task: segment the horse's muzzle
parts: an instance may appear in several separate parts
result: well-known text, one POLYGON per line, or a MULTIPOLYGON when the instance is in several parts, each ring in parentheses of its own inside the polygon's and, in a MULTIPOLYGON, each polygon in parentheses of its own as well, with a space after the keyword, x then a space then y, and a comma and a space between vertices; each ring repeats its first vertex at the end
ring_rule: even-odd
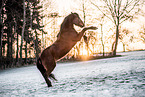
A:
POLYGON ((80 27, 84 27, 86 25, 83 23, 79 23, 80 27))

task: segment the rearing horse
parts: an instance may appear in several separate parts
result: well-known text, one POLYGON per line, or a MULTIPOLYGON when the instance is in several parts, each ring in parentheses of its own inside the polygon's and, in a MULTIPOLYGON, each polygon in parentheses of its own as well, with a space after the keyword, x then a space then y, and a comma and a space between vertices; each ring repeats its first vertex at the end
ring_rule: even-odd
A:
POLYGON ((57 36, 57 40, 50 46, 43 50, 43 51, 37 61, 37 67, 43 76, 48 86, 48 87, 52 86, 50 80, 49 81, 48 77, 51 77, 56 80, 53 74, 50 73, 54 70, 54 69, 56 66, 56 61, 61 58, 69 52, 74 46, 77 42, 81 40, 82 36, 83 36, 85 31, 90 29, 95 30, 98 28, 96 27, 92 27, 94 26, 82 28, 84 29, 79 33, 75 30, 73 25, 75 24, 76 25, 80 27, 84 27, 84 25, 83 21, 82 21, 77 13, 72 13, 66 17, 61 25, 60 30, 60 31, 57 36))

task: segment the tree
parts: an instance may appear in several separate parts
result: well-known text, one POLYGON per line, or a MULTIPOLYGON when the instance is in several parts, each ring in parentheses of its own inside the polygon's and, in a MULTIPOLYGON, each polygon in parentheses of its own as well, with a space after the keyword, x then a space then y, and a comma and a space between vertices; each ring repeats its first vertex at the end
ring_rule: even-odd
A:
POLYGON ((104 55, 105 47, 104 46, 103 33, 103 24, 101 22, 100 26, 101 24, 101 41, 103 52, 103 57, 104 55))
POLYGON ((102 5, 104 6, 100 6, 92 2, 91 3, 100 10, 103 14, 104 15, 114 23, 116 30, 116 35, 113 48, 113 54, 115 57, 117 48, 118 43, 119 33, 119 26, 124 22, 130 19, 131 20, 133 19, 136 14, 138 14, 141 9, 140 9, 143 4, 144 4, 145 0, 124 0, 126 1, 122 0, 100 0, 102 1, 102 5))
POLYGON ((129 41, 126 42, 124 38, 126 37, 124 36, 126 36, 130 33, 132 33, 127 29, 122 29, 124 30, 120 30, 119 34, 119 38, 122 43, 123 47, 123 52, 125 52, 125 46, 129 44, 127 44, 128 42, 129 41))
MULTIPOLYGON (((39 38, 38 40, 38 33, 42 33, 40 32, 43 31, 43 26, 39 23, 42 18, 41 14, 40 16, 38 10, 41 9, 41 6, 37 6, 39 5, 39 0, 2 0, 2 2, 0 2, 0 32, 1 30, 0 37, 1 37, 0 42, 0 67, 3 68, 11 67, 13 65, 14 67, 19 60, 19 54, 20 52, 21 60, 20 62, 22 63, 22 51, 25 50, 25 56, 26 60, 25 63, 27 63, 27 52, 31 52, 29 51, 33 49, 39 48, 39 53, 40 51, 40 44, 41 42, 39 38), (37 35, 37 38, 33 37, 33 32, 31 31, 35 31, 35 35, 37 35), (36 48, 33 47, 33 46, 36 42, 36 40, 38 44, 36 48), (21 38, 21 47, 19 44, 19 38, 21 38)), ((20 63, 19 65, 21 65, 20 63)))
POLYGON ((41 33, 41 30, 44 34, 43 26, 44 28, 44 26, 40 24, 40 21, 43 17, 40 15, 38 10, 42 8, 42 6, 37 5, 40 3, 38 2, 33 2, 32 4, 33 8, 31 9, 33 9, 32 14, 32 21, 36 20, 36 23, 33 23, 32 28, 34 30, 35 36, 34 42, 35 48, 34 48, 36 52, 36 56, 34 57, 38 58, 41 51, 41 47, 40 49, 41 45, 41 41, 38 37, 39 33, 38 35, 39 30, 41 33))
POLYGON ((145 44, 145 26, 143 25, 142 27, 142 31, 139 32, 141 39, 145 44))
MULTIPOLYGON (((87 10, 88 12, 87 7, 87 5, 88 1, 86 0, 82 0, 80 1, 82 2, 78 1, 80 3, 81 9, 78 9, 83 12, 83 17, 84 23, 86 26, 86 17, 87 17, 86 13, 88 13, 87 10)), ((89 55, 89 51, 91 51, 92 53, 92 51, 89 47, 89 39, 92 37, 95 38, 92 36, 91 35, 91 33, 87 33, 90 35, 86 35, 88 34, 86 33, 85 32, 83 38, 86 45, 87 55, 89 55)), ((81 45, 82 47, 84 43, 83 42, 82 40, 80 43, 79 41, 79 45, 77 47, 78 55, 80 51, 79 52, 81 45)), ((89 30, 89 32, 90 32, 90 31, 89 30)), ((93 32, 92 31, 92 33, 93 33, 93 32)))
POLYGON ((3 15, 4 9, 3 11, 4 5, 7 0, 2 0, 0 3, 0 33, 1 31, 0 38, 0 61, 2 61, 2 41, 4 29, 3 26, 4 28, 3 21, 3 15))
POLYGON ((26 11, 25 4, 25 0, 23 0, 23 25, 22 29, 21 40, 20 53, 20 64, 22 64, 22 52, 23 42, 25 29, 26 21, 26 11))

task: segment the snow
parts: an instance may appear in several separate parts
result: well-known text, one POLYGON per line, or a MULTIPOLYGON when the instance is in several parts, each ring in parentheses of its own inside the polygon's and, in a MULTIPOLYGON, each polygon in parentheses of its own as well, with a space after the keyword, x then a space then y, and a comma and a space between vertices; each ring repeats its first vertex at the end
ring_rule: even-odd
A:
POLYGON ((9 69, 0 71, 0 97, 33 97, 141 97, 145 96, 145 51, 136 51, 134 52, 119 53, 123 57, 119 57, 103 59, 87 61, 80 62, 66 63, 58 63, 54 71, 53 72, 58 80, 59 81, 52 81, 53 87, 48 88, 46 84, 40 73, 37 69, 36 66, 32 66, 17 68, 9 69))

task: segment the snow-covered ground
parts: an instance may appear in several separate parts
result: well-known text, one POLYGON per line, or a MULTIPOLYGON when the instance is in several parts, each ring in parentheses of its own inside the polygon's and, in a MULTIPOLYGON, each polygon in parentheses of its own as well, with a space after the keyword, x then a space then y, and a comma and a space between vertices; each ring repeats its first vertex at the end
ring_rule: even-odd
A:
POLYGON ((79 62, 69 63, 58 63, 54 71, 53 72, 58 80, 57 82, 52 81, 53 87, 48 88, 44 81, 44 80, 39 72, 36 67, 37 66, 32 66, 17 68, 9 69, 1 71, 0 72, 0 97, 16 97, 14 96, 23 97, 145 97, 145 51, 136 51, 134 52, 118 53, 124 56, 121 57, 111 58, 95 60, 79 62))

